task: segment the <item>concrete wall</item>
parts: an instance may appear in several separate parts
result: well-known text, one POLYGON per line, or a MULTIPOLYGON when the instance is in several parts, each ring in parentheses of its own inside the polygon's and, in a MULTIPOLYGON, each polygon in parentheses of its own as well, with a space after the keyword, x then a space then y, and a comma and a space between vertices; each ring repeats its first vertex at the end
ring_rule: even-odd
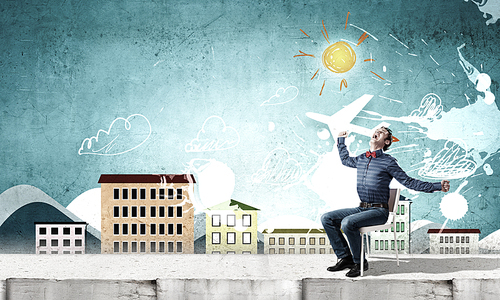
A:
POLYGON ((30 299, 59 300, 67 300, 92 299, 96 300, 123 299, 157 300, 170 299, 250 299, 254 300, 267 299, 312 299, 316 300, 327 299, 353 299, 357 300, 370 299, 428 299, 487 300, 500 299, 500 279, 482 279, 468 278, 448 280, 415 280, 366 278, 356 279, 343 279, 309 278, 298 280, 232 279, 164 279, 135 281, 131 280, 94 280, 90 279, 66 280, 13 278, 0 282, 0 300, 26 300, 30 299))

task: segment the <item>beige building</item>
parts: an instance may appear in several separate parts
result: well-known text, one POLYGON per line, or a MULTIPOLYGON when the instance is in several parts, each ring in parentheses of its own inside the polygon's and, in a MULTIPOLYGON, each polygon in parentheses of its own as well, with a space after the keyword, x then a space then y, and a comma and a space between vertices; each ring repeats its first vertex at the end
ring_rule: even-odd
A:
POLYGON ((394 234, 392 229, 381 230, 370 232, 370 253, 375 254, 395 254, 395 247, 397 246, 399 254, 410 254, 410 232, 411 208, 412 200, 407 200, 404 196, 400 196, 400 198, 397 213, 395 217, 396 242, 394 242, 394 234))
POLYGON ((429 229, 427 233, 429 234, 430 250, 430 254, 479 254, 479 239, 480 229, 429 229))
POLYGON ((267 229, 263 231, 264 237, 264 254, 332 254, 334 253, 324 229, 274 229, 271 233, 267 229))
POLYGON ((195 182, 193 175, 188 174, 176 175, 172 174, 152 175, 135 174, 135 175, 116 174, 112 175, 101 175, 99 182, 101 186, 101 253, 194 253, 194 208, 190 198, 193 193, 193 189, 195 182))
POLYGON ((257 216, 258 209, 234 200, 230 200, 209 208, 205 210, 206 216, 206 254, 258 254, 257 220, 257 216))

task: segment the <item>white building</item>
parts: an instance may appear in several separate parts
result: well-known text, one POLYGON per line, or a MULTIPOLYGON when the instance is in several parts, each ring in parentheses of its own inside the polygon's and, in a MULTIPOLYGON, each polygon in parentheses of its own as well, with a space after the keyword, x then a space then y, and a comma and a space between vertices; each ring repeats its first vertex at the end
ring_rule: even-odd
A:
POLYGON ((262 232, 264 235, 264 254, 332 254, 333 250, 330 244, 324 229, 275 229, 270 232, 267 229, 262 232))
POLYGON ((57 223, 35 223, 36 251, 37 254, 85 254, 85 241, 86 227, 87 223, 83 222, 59 222, 57 223))
POLYGON ((479 254, 479 239, 480 229, 430 229, 428 230, 430 245, 430 254, 479 254))

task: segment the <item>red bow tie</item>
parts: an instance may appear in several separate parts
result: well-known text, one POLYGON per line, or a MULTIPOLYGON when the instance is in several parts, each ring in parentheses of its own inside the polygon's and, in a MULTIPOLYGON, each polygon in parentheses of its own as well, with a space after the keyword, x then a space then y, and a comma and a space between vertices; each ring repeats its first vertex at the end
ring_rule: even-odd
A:
POLYGON ((368 151, 366 152, 366 156, 367 158, 371 157, 376 158, 376 152, 372 152, 368 151))

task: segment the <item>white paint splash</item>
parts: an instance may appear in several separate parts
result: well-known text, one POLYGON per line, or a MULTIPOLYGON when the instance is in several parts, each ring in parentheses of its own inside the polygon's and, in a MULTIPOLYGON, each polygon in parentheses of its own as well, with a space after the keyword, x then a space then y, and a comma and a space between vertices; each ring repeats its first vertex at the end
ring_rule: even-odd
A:
POLYGON ((467 213, 468 209, 468 205, 467 201, 459 192, 464 186, 468 184, 468 181, 464 181, 455 192, 445 195, 442 200, 440 204, 440 209, 442 213, 447 219, 443 225, 441 229, 442 230, 444 229, 449 219, 450 220, 458 220, 462 218, 467 213))
MULTIPOLYGON (((475 0, 471 0, 471 2, 472 2, 478 6, 479 10, 479 11, 483 13, 483 18, 487 19, 486 24, 487 25, 493 24, 497 22, 497 21, 500 17, 500 1, 498 0, 481 0, 479 1, 475 0), (492 17, 488 19, 488 16, 492 17)), ((464 0, 465 2, 469 2, 469 0, 464 0)))

